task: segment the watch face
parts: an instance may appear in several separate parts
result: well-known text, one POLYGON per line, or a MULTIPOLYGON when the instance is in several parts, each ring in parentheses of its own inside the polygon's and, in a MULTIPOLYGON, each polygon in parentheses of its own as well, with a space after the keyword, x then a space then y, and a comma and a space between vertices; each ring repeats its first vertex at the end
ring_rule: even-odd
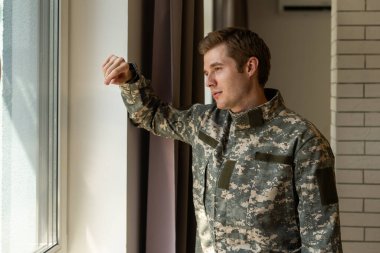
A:
POLYGON ((131 63, 128 63, 129 67, 129 69, 132 73, 136 73, 136 69, 135 64, 131 63))
POLYGON ((139 76, 136 70, 137 68, 135 64, 133 63, 128 63, 129 67, 130 72, 131 70, 132 76, 131 80, 127 81, 127 83, 133 83, 138 81, 139 80, 139 76))

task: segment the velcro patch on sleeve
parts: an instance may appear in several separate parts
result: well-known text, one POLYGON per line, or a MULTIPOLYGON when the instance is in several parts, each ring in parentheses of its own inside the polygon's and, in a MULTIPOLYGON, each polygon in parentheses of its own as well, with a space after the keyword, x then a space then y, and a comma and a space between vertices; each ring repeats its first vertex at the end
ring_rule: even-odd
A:
POLYGON ((325 205, 334 204, 338 202, 338 196, 336 186, 334 170, 332 167, 328 167, 330 168, 317 169, 316 171, 316 175, 319 188, 321 201, 322 205, 325 205))

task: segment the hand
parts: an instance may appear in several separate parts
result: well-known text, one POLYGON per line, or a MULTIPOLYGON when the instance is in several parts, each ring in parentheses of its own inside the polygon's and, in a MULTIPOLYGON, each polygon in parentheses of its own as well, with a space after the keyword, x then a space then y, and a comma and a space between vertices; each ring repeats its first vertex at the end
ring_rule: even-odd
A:
POLYGON ((133 78, 132 73, 129 68, 129 64, 124 60, 124 58, 113 55, 110 55, 106 60, 104 64, 102 65, 104 77, 104 82, 106 85, 113 84, 120 85, 125 83, 131 79, 133 78))

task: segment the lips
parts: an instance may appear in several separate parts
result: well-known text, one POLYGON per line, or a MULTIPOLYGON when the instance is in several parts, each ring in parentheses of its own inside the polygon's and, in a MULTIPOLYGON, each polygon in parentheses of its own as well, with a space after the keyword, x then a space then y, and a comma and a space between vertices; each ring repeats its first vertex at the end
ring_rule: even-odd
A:
POLYGON ((216 91, 218 92, 212 92, 212 95, 215 100, 217 100, 222 92, 220 91, 216 91))

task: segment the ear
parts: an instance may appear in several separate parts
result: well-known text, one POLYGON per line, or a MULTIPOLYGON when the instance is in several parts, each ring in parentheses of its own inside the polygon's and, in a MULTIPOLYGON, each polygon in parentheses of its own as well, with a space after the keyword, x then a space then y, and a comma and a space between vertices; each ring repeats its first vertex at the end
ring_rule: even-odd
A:
POLYGON ((250 57, 247 62, 246 67, 247 72, 250 77, 254 76, 257 72, 259 63, 259 60, 255 57, 250 57))

